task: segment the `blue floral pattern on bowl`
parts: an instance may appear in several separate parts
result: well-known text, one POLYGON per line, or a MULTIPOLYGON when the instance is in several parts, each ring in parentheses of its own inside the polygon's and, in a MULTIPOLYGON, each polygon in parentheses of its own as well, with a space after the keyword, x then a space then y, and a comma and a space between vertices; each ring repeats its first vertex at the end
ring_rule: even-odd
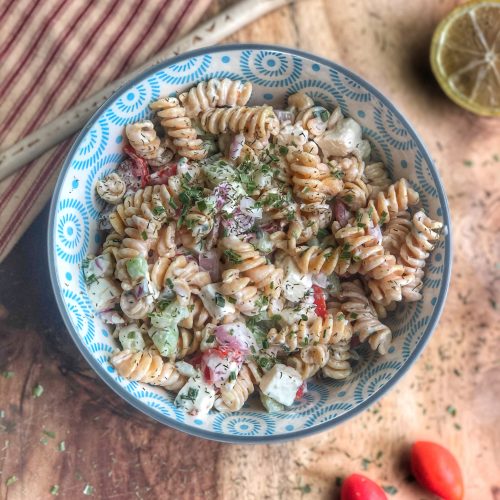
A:
POLYGON ((437 324, 447 291, 451 267, 450 223, 446 198, 436 170, 425 148, 411 126, 380 92, 351 72, 331 62, 303 52, 272 46, 237 45, 209 48, 180 56, 168 63, 152 68, 117 91, 98 111, 76 140, 66 160, 52 200, 49 234, 49 258, 51 277, 58 304, 71 335, 86 359, 108 385, 134 406, 162 423, 201 437, 232 442, 265 442, 302 437, 342 422, 366 408, 392 386, 413 363, 437 324), (116 346, 107 328, 94 314, 78 266, 86 254, 96 252, 101 241, 98 229, 98 217, 103 205, 93 192, 96 180, 108 174, 122 157, 123 125, 149 116, 148 103, 162 95, 172 95, 210 77, 228 77, 251 81, 254 87, 253 103, 265 102, 283 108, 287 95, 303 89, 318 102, 328 107, 339 105, 343 112, 358 120, 371 143, 374 156, 385 162, 394 178, 405 176, 421 195, 422 205, 430 216, 444 222, 449 230, 429 258, 424 285, 423 301, 402 306, 389 321, 394 333, 393 345, 386 356, 381 357, 361 345, 360 360, 346 381, 312 381, 304 398, 285 411, 275 414, 266 414, 253 396, 241 411, 231 414, 212 412, 201 419, 187 415, 173 404, 174 396, 161 389, 126 380, 119 376, 109 362, 109 355, 116 346))

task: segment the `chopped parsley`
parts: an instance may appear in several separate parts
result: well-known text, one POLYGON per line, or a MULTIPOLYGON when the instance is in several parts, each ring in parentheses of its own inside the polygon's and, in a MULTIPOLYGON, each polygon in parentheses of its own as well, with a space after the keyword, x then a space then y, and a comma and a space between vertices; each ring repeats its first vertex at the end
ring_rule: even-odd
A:
POLYGON ((451 405, 449 405, 446 409, 446 410, 451 416, 455 417, 457 413, 457 411, 455 407, 451 405))
POLYGON ((213 343, 215 340, 215 335, 212 334, 208 336, 206 340, 207 343, 213 343))
POLYGON ((142 231, 141 236, 143 240, 147 240, 148 238, 147 233, 144 229, 144 231, 142 231))
POLYGON ((230 249, 227 249, 223 251, 225 256, 231 263, 236 264, 238 264, 242 262, 242 257, 236 252, 230 249))
POLYGON ((341 197, 348 203, 352 203, 353 199, 354 199, 352 194, 348 194, 341 197))
POLYGON ((235 381, 236 379, 236 372, 232 371, 229 376, 229 381, 235 381))
POLYGON ((199 389, 191 387, 190 389, 189 387, 187 394, 182 395, 180 396, 181 398, 182 399, 190 401, 194 403, 199 392, 199 389))
POLYGON ((380 222, 379 220, 380 225, 382 225, 386 222, 388 217, 388 213, 385 211, 383 211, 380 217, 380 222))
POLYGON ((98 280, 98 278, 94 275, 96 274, 93 274, 85 276, 85 282, 87 286, 90 286, 92 284, 97 282, 98 280))
POLYGON ((50 494, 57 496, 59 492, 60 486, 56 484, 57 485, 53 485, 50 490, 50 494))
POLYGON ((280 154, 284 155, 288 154, 289 150, 286 146, 280 146, 279 149, 280 154))
POLYGON ((224 307, 225 305, 225 299, 223 295, 217 292, 215 294, 215 302, 218 307, 224 307))
POLYGON ((12 371, 3 371, 2 376, 3 374, 3 377, 7 379, 11 379, 14 375, 14 372, 12 371))
POLYGON ((170 289, 173 289, 174 288, 174 284, 171 278, 167 278, 166 283, 170 289))
POLYGON ((159 216, 165 212, 165 208, 162 206, 155 206, 152 211, 155 216, 159 216))

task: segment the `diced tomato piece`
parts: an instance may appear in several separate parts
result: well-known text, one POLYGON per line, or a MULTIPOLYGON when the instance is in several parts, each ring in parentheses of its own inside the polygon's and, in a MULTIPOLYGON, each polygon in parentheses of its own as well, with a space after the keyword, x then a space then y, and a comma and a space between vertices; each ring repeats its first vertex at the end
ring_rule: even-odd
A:
POLYGON ((298 389, 295 398, 295 400, 298 400, 302 398, 303 396, 307 391, 307 383, 305 380, 299 388, 298 389))
POLYGON ((316 305, 315 311, 318 317, 326 318, 327 314, 325 295, 322 289, 317 285, 313 285, 314 299, 315 307, 316 305))

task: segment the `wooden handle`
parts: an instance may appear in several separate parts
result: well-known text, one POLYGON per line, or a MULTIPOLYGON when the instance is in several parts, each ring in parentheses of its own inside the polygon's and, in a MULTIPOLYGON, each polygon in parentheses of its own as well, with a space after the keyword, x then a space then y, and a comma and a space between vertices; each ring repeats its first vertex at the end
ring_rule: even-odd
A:
POLYGON ((245 0, 230 7, 162 51, 132 72, 112 82, 98 92, 66 111, 57 118, 46 124, 8 148, 0 151, 0 182, 24 165, 37 158, 44 153, 69 137, 82 128, 100 106, 121 86, 147 69, 172 57, 187 51, 209 46, 217 43, 263 15, 275 9, 288 4, 292 0, 245 0))

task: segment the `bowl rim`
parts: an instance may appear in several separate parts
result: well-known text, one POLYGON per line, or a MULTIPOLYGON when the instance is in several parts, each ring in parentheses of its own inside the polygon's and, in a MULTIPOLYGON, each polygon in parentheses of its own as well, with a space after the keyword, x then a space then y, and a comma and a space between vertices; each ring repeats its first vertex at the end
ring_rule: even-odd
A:
POLYGON ((438 323, 443 310, 450 282, 452 259, 452 235, 449 208, 444 188, 434 163, 425 145, 410 123, 385 95, 363 78, 343 66, 309 52, 277 45, 244 43, 210 46, 187 52, 150 67, 122 85, 99 107, 75 139, 63 162, 53 193, 50 206, 47 245, 50 279, 58 308, 73 341, 82 355, 103 382, 119 396, 138 410, 155 420, 167 426, 194 436, 215 441, 239 444, 259 444, 288 441, 316 434, 339 425, 364 411, 392 389, 408 371, 418 358, 427 344, 438 323), (70 319, 62 298, 62 291, 56 271, 54 245, 55 241, 54 232, 56 208, 63 180, 78 146, 85 135, 103 114, 107 108, 127 90, 162 69, 190 58, 204 55, 208 53, 218 53, 232 50, 265 50, 283 53, 316 62, 346 75, 369 90, 374 95, 404 124, 427 163, 436 186, 442 211, 442 219, 448 231, 445 241, 445 259, 440 292, 425 331, 414 350, 395 374, 382 388, 355 407, 338 417, 310 428, 294 431, 285 434, 264 436, 238 436, 209 431, 177 421, 166 415, 158 414, 146 404, 135 398, 113 379, 105 369, 92 355, 80 338, 70 319))

